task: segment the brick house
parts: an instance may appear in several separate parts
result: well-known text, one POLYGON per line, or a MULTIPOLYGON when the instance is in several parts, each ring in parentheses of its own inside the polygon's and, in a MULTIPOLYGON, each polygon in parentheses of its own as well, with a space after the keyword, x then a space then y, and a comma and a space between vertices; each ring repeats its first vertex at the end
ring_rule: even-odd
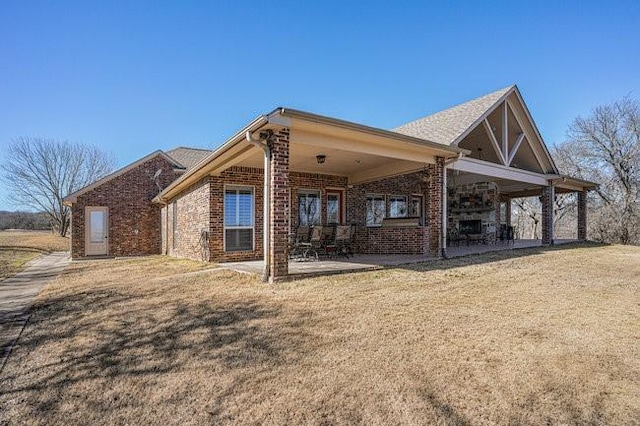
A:
POLYGON ((274 281, 288 275, 288 244, 291 233, 300 225, 329 224, 351 224, 356 227, 355 244, 357 253, 445 255, 448 230, 497 233, 500 225, 510 223, 510 198, 538 195, 542 202, 542 244, 553 244, 553 201, 555 193, 578 192, 578 239, 586 239, 586 193, 597 185, 560 174, 516 86, 511 86, 388 131, 284 107, 257 117, 213 152, 180 148, 166 153, 158 151, 66 198, 72 209, 72 254, 74 258, 92 255, 122 256, 160 253, 180 257, 220 262, 264 259, 266 277, 274 281), (399 220, 413 218, 412 227, 399 220))

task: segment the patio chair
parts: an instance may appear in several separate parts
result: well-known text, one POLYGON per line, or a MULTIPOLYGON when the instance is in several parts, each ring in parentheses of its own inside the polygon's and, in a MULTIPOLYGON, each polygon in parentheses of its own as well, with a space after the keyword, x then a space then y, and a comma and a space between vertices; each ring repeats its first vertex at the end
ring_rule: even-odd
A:
POLYGON ((298 259, 304 257, 304 253, 310 246, 310 226, 299 226, 296 231, 292 236, 290 243, 289 250, 289 257, 292 259, 298 259))
POLYGON ((501 242, 507 241, 507 245, 509 242, 514 243, 514 230, 513 226, 508 226, 504 224, 503 223, 500 227, 499 237, 501 242))
POLYGON ((333 252, 335 252, 335 226, 325 226, 322 228, 321 245, 321 249, 322 253, 330 257, 333 252))
POLYGON ((340 225, 336 227, 335 238, 335 252, 334 256, 343 256, 347 257, 353 256, 353 247, 352 247, 355 231, 355 227, 351 225, 340 225))
POLYGON ((457 228, 448 228, 447 233, 447 242, 450 247, 454 244, 458 247, 461 239, 459 232, 457 228))

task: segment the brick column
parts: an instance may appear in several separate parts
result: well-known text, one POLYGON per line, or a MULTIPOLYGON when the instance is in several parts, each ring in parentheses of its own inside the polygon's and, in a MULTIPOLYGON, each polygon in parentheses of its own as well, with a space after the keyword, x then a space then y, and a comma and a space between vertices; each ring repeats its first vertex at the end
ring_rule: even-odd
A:
POLYGON ((505 222, 507 226, 511 226, 512 213, 511 198, 507 197, 505 200, 505 207, 506 205, 505 212, 505 222))
POLYGON ((276 136, 268 143, 271 150, 271 184, 270 241, 269 245, 270 267, 270 281, 276 281, 288 276, 288 255, 287 250, 290 227, 289 186, 289 129, 284 129, 274 135, 276 136))
POLYGON ((443 205, 442 201, 444 196, 443 180, 444 166, 444 157, 435 157, 436 163, 429 166, 429 174, 428 195, 429 199, 428 206, 429 245, 429 252, 431 256, 441 256, 441 247, 443 229, 442 228, 442 209, 443 205))
POLYGON ((587 190, 582 191, 578 192, 578 207, 577 238, 580 240, 587 240, 587 190))
POLYGON ((554 214, 553 207, 555 195, 554 187, 550 185, 542 188, 542 245, 549 245, 553 244, 554 234, 554 214))

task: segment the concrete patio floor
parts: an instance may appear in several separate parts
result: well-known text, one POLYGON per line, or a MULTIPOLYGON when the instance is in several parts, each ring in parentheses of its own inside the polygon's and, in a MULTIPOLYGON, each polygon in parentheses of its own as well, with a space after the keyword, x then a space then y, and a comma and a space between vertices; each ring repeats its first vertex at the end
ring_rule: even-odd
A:
MULTIPOLYGON (((436 261, 440 258, 421 255, 358 254, 348 258, 330 259, 322 258, 318 261, 305 261, 289 260, 289 273, 291 277, 327 275, 358 271, 373 270, 402 265, 432 261, 436 261)), ((498 242, 494 244, 463 244, 447 248, 447 257, 459 257, 497 251, 542 247, 541 240, 523 240, 506 243, 498 242)), ((255 274, 261 274, 263 270, 263 260, 252 261, 220 263, 220 267, 231 269, 240 272, 255 274)), ((554 245, 559 245, 578 242, 577 240, 554 240, 554 245)))

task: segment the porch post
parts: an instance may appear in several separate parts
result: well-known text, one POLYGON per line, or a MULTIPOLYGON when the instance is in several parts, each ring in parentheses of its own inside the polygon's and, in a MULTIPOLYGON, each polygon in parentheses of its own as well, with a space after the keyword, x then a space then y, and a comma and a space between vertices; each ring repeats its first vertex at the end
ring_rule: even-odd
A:
POLYGON ((549 185, 542 188, 542 245, 552 245, 554 237, 554 214, 553 207, 555 195, 554 188, 550 182, 549 185))
POLYGON ((270 274, 269 281, 273 282, 285 278, 288 274, 288 257, 287 248, 290 229, 289 184, 289 129, 283 129, 275 134, 268 143, 271 151, 271 179, 270 214, 270 235, 269 248, 270 274))
POLYGON ((445 255, 443 242, 444 233, 442 216, 447 213, 443 210, 445 208, 444 197, 446 196, 445 192, 443 175, 445 171, 443 157, 435 157, 435 164, 429 165, 429 183, 428 188, 429 202, 428 221, 429 229, 429 252, 431 256, 439 257, 445 255))
POLYGON ((512 212, 511 199, 510 197, 506 197, 505 202, 505 207, 506 205, 505 212, 505 222, 507 226, 511 226, 512 216, 512 212))
POLYGON ((583 190, 578 192, 578 205, 577 238, 580 240, 587 240, 587 191, 583 190))

